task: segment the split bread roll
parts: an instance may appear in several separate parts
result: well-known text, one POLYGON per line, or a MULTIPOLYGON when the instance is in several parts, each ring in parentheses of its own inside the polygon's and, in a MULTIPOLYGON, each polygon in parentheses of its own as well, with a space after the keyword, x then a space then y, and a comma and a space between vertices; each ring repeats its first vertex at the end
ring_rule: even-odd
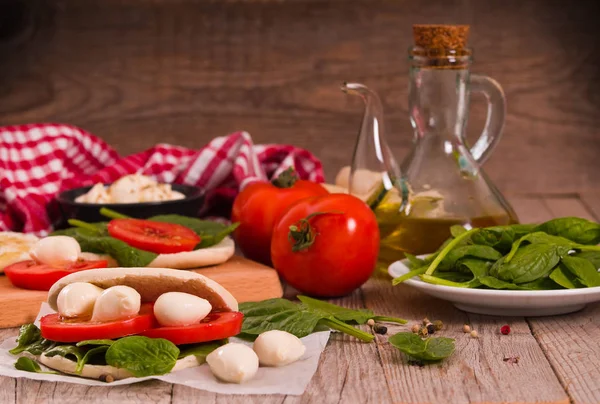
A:
POLYGON ((195 295, 209 301, 214 311, 238 311, 238 302, 226 289, 216 282, 198 273, 165 268, 150 268, 146 267, 130 268, 118 268, 104 268, 92 269, 73 273, 62 278, 53 285, 49 291, 47 300, 52 309, 57 310, 57 299, 60 292, 66 285, 77 282, 87 282, 104 289, 114 286, 123 285, 131 287, 141 294, 141 302, 154 302, 161 295, 167 292, 181 292, 195 295))
MULTIPOLYGON (((212 306, 213 311, 238 311, 238 301, 224 288, 216 282, 198 273, 165 268, 146 268, 101 268, 72 273, 56 282, 48 293, 48 304, 57 311, 57 299, 60 292, 66 285, 76 282, 87 282, 105 289, 113 286, 122 285, 132 287, 140 293, 142 302, 153 302, 162 294, 168 292, 182 292, 192 294, 208 300, 212 306)), ((41 363, 48 367, 67 374, 72 374, 82 377, 107 381, 107 375, 114 380, 124 379, 133 376, 129 371, 108 365, 95 365, 85 364, 80 374, 75 372, 76 362, 57 355, 49 358, 43 354, 36 359, 41 363)), ((193 354, 178 360, 171 372, 197 366, 203 364, 193 354)))
POLYGON ((188 269, 221 264, 230 259, 235 254, 235 245, 231 237, 225 237, 221 242, 213 246, 187 252, 161 254, 151 262, 148 266, 158 268, 188 269))

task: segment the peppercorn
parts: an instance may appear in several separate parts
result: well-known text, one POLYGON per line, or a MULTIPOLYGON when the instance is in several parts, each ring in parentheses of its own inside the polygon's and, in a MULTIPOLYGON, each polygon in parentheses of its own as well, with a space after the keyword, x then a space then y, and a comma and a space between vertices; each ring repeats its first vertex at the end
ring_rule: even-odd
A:
POLYGON ((414 324, 411 329, 412 332, 416 334, 418 334, 420 329, 420 326, 418 324, 414 324))
POLYGON ((478 332, 476 330, 472 330, 470 333, 470 336, 473 338, 478 338, 478 332))
POLYGON ((110 374, 102 374, 99 378, 100 380, 105 382, 110 383, 114 381, 114 377, 110 374))
POLYGON ((421 327, 419 331, 419 335, 423 337, 427 337, 428 335, 428 331, 426 327, 421 327))
POLYGON ((463 327, 463 332, 465 333, 469 333, 471 332, 471 328, 468 324, 464 324, 463 327))
POLYGON ((375 321, 373 319, 369 319, 367 322, 367 326, 368 325, 372 327, 375 325, 375 321))
POLYGON ((431 323, 429 323, 426 327, 429 334, 434 334, 435 332, 435 326, 431 323))
POLYGON ((511 330, 510 326, 509 325, 505 325, 501 327, 500 331, 503 335, 507 335, 510 334, 511 330))
POLYGON ((387 333, 387 327, 377 324, 373 327, 373 331, 376 333, 381 334, 383 335, 387 333))
POLYGON ((429 320, 426 316, 422 321, 422 325, 425 326, 429 323, 431 322, 429 320))
POLYGON ((435 326, 436 331, 442 330, 443 328, 443 322, 441 320, 437 320, 433 322, 434 328, 435 326))

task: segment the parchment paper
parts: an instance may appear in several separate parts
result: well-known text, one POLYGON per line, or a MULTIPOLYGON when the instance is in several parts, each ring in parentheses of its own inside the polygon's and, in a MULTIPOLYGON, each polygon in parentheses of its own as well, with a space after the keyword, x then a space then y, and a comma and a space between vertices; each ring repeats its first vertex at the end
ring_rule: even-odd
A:
MULTIPOLYGON (((142 378, 130 378, 109 383, 67 375, 44 374, 21 371, 14 368, 14 364, 18 356, 12 355, 7 351, 16 346, 16 336, 8 338, 0 344, 0 375, 18 378, 25 378, 55 382, 62 382, 94 386, 103 386, 108 387, 116 385, 131 384, 150 379, 156 379, 171 383, 184 385, 194 388, 217 393, 230 394, 276 394, 301 395, 305 390, 317 368, 320 356, 326 346, 329 336, 329 331, 311 334, 301 340, 306 347, 306 353, 300 360, 287 366, 274 368, 266 367, 260 367, 255 378, 242 384, 233 384, 222 382, 216 379, 206 364, 198 367, 190 368, 161 376, 153 376, 142 378)), ((39 317, 54 312, 47 304, 43 303, 35 323, 39 326, 39 317)), ((238 342, 251 346, 252 343, 236 338, 230 338, 230 342, 238 342)), ((46 368, 41 364, 42 370, 51 370, 46 368)))

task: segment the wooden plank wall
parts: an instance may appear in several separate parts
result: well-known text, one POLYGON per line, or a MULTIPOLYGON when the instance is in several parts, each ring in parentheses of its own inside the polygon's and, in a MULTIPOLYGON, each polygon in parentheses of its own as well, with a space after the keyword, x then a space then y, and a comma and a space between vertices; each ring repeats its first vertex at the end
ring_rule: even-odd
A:
MULTIPOLYGON (((78 125, 105 139, 125 155, 161 141, 196 147, 203 145, 211 138, 237 130, 248 130, 257 142, 285 142, 308 148, 323 159, 330 182, 341 165, 348 164, 362 111, 359 100, 349 99, 338 90, 343 80, 363 82, 377 90, 383 99, 391 142, 399 157, 411 146, 412 133, 407 116, 407 50, 411 43, 412 23, 471 23, 476 58, 473 71, 493 76, 505 87, 509 111, 504 137, 485 169, 504 193, 566 193, 600 188, 599 164, 600 140, 600 85, 597 14, 599 2, 558 0, 254 0, 222 1, 161 0, 0 0, 0 125, 57 120, 78 125)), ((482 97, 473 97, 468 139, 475 139, 485 120, 485 106, 482 97)))

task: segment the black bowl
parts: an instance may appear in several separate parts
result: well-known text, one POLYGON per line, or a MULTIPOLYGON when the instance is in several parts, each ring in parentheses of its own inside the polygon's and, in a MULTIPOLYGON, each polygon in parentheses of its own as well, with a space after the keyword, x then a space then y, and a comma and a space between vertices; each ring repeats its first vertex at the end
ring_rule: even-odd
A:
POLYGON ((92 222, 107 221, 109 219, 99 213, 101 207, 105 207, 125 215, 142 219, 157 215, 168 214, 176 214, 193 217, 197 217, 199 212, 203 205, 204 201, 204 191, 198 187, 178 184, 172 184, 172 189, 185 195, 184 199, 157 202, 96 204, 75 202, 76 198, 88 192, 91 188, 91 186, 77 188, 62 192, 57 196, 56 200, 61 217, 54 227, 58 229, 69 227, 67 221, 70 219, 77 219, 88 222, 92 222))

